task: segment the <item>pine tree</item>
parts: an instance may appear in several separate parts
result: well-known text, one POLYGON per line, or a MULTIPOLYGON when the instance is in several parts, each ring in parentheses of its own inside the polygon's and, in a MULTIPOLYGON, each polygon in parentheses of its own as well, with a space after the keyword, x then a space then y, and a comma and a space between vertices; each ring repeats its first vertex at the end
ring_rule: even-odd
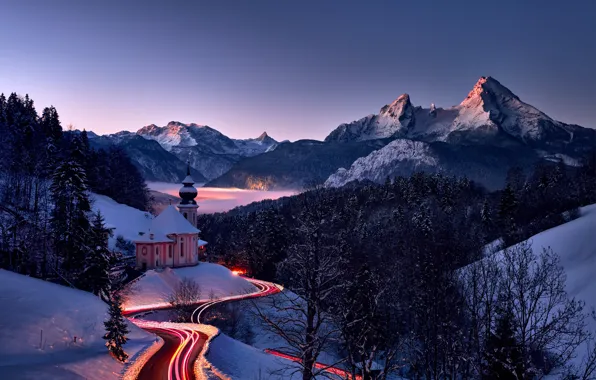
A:
POLYGON ((502 192, 498 211, 499 225, 506 245, 513 243, 515 239, 516 223, 515 218, 518 206, 518 201, 512 187, 508 184, 502 192))
POLYGON ((118 294, 114 294, 109 305, 109 314, 110 316, 108 320, 104 322, 106 333, 103 338, 106 340, 106 346, 108 349, 119 361, 124 362, 128 357, 123 348, 127 341, 128 340, 126 335, 129 333, 128 327, 125 319, 122 314, 121 298, 118 294))
POLYGON ((73 160, 68 160, 57 167, 53 175, 51 189, 54 205, 51 220, 54 249, 67 281, 75 281, 79 279, 80 274, 84 267, 84 263, 89 250, 87 243, 90 235, 90 225, 86 215, 91 211, 90 203, 87 195, 86 178, 84 170, 73 160))
POLYGON ((491 333, 486 343, 485 354, 485 358, 487 365, 482 378, 486 380, 492 379, 507 380, 514 380, 523 379, 523 374, 519 366, 522 360, 522 358, 518 343, 515 338, 514 333, 514 317, 510 306, 505 306, 498 309, 497 324, 494 333, 491 333))
POLYGON ((109 273, 110 265, 110 258, 111 254, 108 249, 106 236, 109 231, 105 227, 103 217, 99 211, 94 216, 89 242, 90 250, 88 257, 86 261, 87 265, 81 277, 83 284, 83 288, 99 296, 103 299, 107 299, 111 286, 109 273))

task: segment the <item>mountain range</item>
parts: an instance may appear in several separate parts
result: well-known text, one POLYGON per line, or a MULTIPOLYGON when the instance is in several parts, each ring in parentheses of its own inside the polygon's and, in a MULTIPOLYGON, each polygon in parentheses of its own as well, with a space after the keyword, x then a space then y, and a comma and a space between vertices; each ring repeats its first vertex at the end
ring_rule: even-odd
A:
POLYGON ((507 171, 512 165, 527 168, 540 160, 559 161, 574 167, 592 149, 596 147, 596 130, 557 121, 522 100, 493 77, 481 77, 461 104, 447 108, 414 106, 406 93, 381 108, 379 112, 337 127, 323 141, 307 140, 277 142, 265 133, 257 138, 244 140, 232 139, 208 126, 172 121, 162 128, 152 124, 139 129, 136 133, 124 132, 103 136, 91 136, 90 141, 97 146, 113 144, 123 147, 148 180, 179 182, 185 161, 189 160, 196 180, 211 186, 268 189, 299 188, 311 183, 323 183, 327 186, 341 186, 355 180, 384 181, 388 176, 407 175, 417 170, 467 176, 490 188, 501 187, 507 171))

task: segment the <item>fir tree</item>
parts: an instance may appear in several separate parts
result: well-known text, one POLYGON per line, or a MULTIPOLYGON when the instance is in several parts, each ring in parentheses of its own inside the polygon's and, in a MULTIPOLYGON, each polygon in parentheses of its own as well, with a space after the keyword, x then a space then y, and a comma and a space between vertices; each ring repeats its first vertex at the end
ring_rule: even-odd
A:
POLYGON ((86 261, 87 265, 81 278, 84 283, 84 288, 94 294, 99 296, 103 299, 107 299, 111 286, 109 273, 110 265, 110 258, 111 254, 108 249, 106 236, 110 232, 105 227, 103 217, 99 211, 94 216, 89 242, 90 250, 88 257, 86 261))
POLYGON ((514 380, 523 379, 523 375, 519 366, 522 360, 522 356, 517 342, 514 335, 514 317, 510 306, 507 306, 499 308, 495 332, 491 333, 486 343, 485 353, 487 366, 482 378, 486 380, 492 379, 507 380, 514 380))
POLYGON ((103 338, 106 340, 106 346, 108 349, 119 361, 124 362, 128 357, 123 348, 128 339, 126 335, 129 333, 128 327, 125 319, 122 314, 121 298, 118 294, 114 294, 109 304, 109 314, 110 316, 108 320, 104 322, 106 333, 103 338))
POLYGON ((87 216, 91 209, 90 203, 87 195, 86 178, 84 170, 73 160, 68 160, 57 167, 53 175, 51 189, 54 206, 51 219, 52 231, 55 252, 67 280, 76 281, 84 267, 84 263, 89 250, 87 243, 90 233, 90 225, 87 216))

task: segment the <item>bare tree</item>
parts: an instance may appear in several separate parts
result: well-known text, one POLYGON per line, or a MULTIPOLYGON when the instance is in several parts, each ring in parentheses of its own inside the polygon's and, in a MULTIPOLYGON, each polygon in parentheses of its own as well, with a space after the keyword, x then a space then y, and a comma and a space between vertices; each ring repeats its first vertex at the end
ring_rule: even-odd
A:
POLYGON ((568 297, 565 288, 566 275, 558 257, 550 248, 545 248, 539 256, 534 253, 529 243, 523 243, 503 252, 503 290, 505 299, 510 301, 515 321, 516 337, 520 346, 523 360, 522 366, 524 373, 528 375, 544 373, 555 366, 567 365, 577 349, 588 337, 586 330, 586 316, 583 310, 584 303, 568 297))
POLYGON ((172 306, 175 309, 177 322, 188 322, 195 308, 197 302, 199 302, 201 293, 200 287, 198 283, 192 279, 184 277, 174 290, 175 291, 168 296, 168 301, 172 306))
MULTIPOLYGON (((266 310, 254 303, 257 314, 269 330, 281 337, 286 344, 287 353, 301 359, 298 364, 304 380, 309 380, 319 375, 325 376, 325 368, 319 368, 315 366, 320 353, 329 348, 332 342, 338 335, 338 330, 334 327, 330 311, 335 292, 340 288, 342 281, 342 260, 341 250, 332 237, 333 231, 331 213, 325 206, 309 204, 317 194, 307 194, 301 199, 305 204, 302 212, 296 219, 296 242, 290 245, 285 259, 278 265, 278 276, 289 289, 272 298, 269 304, 270 309, 266 310)), ((338 363, 328 363, 332 367, 338 363)))

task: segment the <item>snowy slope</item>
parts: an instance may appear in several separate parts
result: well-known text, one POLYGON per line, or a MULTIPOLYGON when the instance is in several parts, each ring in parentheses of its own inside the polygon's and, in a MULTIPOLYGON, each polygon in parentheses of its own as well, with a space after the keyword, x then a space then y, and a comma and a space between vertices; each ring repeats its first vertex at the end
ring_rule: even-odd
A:
POLYGON ((366 179, 378 182, 382 182, 388 177, 393 178, 396 174, 396 168, 400 168, 405 172, 419 171, 435 167, 438 162, 436 156, 432 151, 427 143, 416 141, 399 139, 393 141, 384 147, 369 154, 368 156, 357 159, 348 170, 342 168, 330 176, 325 183, 325 186, 332 187, 338 187, 355 180, 361 180, 366 179))
MULTIPOLYGON (((581 217, 577 219, 543 232, 532 237, 529 240, 535 253, 539 254, 544 247, 549 247, 560 256, 561 262, 567 276, 567 290, 569 295, 585 301, 589 309, 596 308, 596 282, 594 278, 594 270, 596 266, 596 204, 581 208, 581 217)), ((596 330, 596 321, 593 321, 592 329, 596 330)))
MULTIPOLYGON (((3 306, 0 310, 0 379, 80 379, 116 379, 124 367, 108 354, 102 337, 105 332, 103 322, 107 317, 107 305, 92 294, 6 271, 0 269, 0 302, 3 306), (73 342, 75 335, 78 342, 73 342)), ((131 357, 140 350, 154 341, 154 337, 129 323, 129 341, 125 346, 125 350, 131 357)))
POLYGON ((282 359, 233 339, 224 334, 219 334, 211 343, 206 357, 209 362, 220 371, 233 380, 254 379, 301 379, 300 373, 293 373, 298 367, 294 362, 282 359))
POLYGON ((109 242, 109 247, 113 249, 117 236, 121 235, 129 241, 133 241, 138 238, 138 231, 147 231, 151 224, 153 217, 151 214, 139 210, 123 204, 121 204, 106 196, 92 193, 90 197, 92 201, 92 207, 94 211, 99 210, 103 216, 106 224, 110 227, 114 227, 114 233, 109 242))
POLYGON ((150 270, 138 280, 130 284, 125 293, 123 306, 128 311, 168 306, 167 298, 185 276, 193 279, 199 284, 201 291, 200 298, 206 300, 212 295, 216 298, 232 295, 238 295, 256 291, 255 286, 243 278, 232 274, 230 270, 218 264, 206 263, 201 263, 197 266, 171 269, 167 268, 161 271, 150 270))

